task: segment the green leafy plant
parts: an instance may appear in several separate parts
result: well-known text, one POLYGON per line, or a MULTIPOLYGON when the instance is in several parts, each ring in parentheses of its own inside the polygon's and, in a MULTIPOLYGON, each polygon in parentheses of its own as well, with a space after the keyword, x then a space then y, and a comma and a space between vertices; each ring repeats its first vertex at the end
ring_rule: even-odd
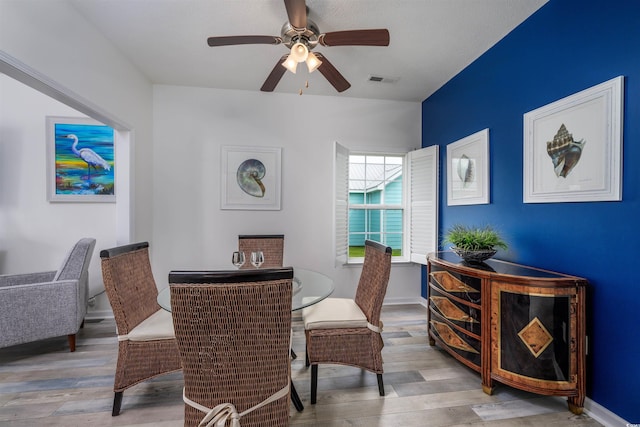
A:
POLYGON ((457 224, 449 229, 446 233, 443 240, 443 244, 450 243, 455 247, 461 250, 468 251, 475 251, 495 249, 500 248, 505 249, 509 248, 497 231, 490 226, 479 227, 475 226, 468 226, 457 224))

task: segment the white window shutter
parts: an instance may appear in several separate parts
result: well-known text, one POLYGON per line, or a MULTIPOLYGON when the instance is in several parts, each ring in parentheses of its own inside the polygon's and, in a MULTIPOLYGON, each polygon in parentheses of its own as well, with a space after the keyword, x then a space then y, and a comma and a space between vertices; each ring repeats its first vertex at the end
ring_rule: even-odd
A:
POLYGON ((335 191, 334 208, 335 234, 334 238, 335 258, 335 265, 338 266, 346 264, 348 260, 348 211, 349 189, 349 150, 335 141, 334 148, 334 187, 335 191))
POLYGON ((438 246, 438 187, 439 147, 435 145, 408 153, 409 174, 410 216, 410 261, 421 264, 427 264, 427 254, 436 251, 438 246))

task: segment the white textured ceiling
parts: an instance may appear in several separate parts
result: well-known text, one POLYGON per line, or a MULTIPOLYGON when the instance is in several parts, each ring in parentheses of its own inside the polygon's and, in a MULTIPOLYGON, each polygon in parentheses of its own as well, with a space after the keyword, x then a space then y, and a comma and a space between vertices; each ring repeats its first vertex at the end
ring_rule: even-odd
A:
MULTIPOLYGON (((412 101, 422 101, 487 50, 544 4, 548 0, 307 0, 309 18, 317 24, 321 33, 344 30, 375 28, 387 28, 390 33, 390 45, 386 47, 352 46, 316 47, 315 51, 324 54, 351 84, 351 88, 339 94, 318 71, 309 74, 305 67, 299 67, 297 74, 285 73, 274 93, 298 93, 301 88, 305 94, 412 101), (390 79, 396 82, 372 82, 368 80, 371 75, 390 79)), ((283 0, 70 0, 77 10, 142 71, 153 83, 162 84, 258 91, 277 61, 288 50, 282 45, 249 45, 209 47, 205 40, 210 36, 241 35, 267 35, 280 36, 280 28, 288 20, 283 0)))

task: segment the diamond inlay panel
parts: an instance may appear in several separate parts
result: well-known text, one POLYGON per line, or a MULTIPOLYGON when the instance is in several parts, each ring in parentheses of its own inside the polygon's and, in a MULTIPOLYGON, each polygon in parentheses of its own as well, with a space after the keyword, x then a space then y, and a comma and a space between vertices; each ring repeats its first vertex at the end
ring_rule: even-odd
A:
POLYGON ((552 342, 553 337, 538 318, 536 316, 532 321, 517 334, 536 359, 552 342))

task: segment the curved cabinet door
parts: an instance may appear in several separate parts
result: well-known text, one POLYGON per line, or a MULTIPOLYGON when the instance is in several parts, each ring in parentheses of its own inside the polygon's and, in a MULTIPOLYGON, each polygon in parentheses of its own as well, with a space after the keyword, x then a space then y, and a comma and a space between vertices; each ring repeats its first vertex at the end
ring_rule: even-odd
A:
POLYGON ((524 385, 531 391, 570 391, 576 389, 578 376, 577 321, 577 288, 541 288, 494 281, 492 285, 492 341, 497 344, 497 349, 492 358, 492 378, 507 384, 517 384, 521 389, 524 385))

